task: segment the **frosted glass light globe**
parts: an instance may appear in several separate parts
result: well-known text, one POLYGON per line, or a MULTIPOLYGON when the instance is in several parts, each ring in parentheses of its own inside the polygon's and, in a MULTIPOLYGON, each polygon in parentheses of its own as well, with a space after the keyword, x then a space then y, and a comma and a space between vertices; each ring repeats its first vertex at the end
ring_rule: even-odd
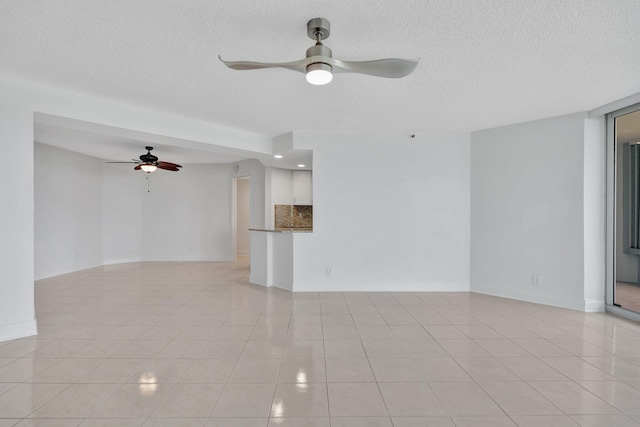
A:
POLYGON ((331 82, 333 77, 332 73, 332 69, 330 65, 322 63, 316 63, 308 66, 306 74, 306 80, 310 83, 314 85, 323 85, 327 84, 331 82))

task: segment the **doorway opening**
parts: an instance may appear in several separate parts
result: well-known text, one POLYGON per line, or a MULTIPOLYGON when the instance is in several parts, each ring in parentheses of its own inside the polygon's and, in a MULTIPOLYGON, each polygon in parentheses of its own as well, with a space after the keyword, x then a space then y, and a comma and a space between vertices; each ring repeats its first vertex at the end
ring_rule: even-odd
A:
POLYGON ((234 179, 235 199, 235 253, 234 255, 236 260, 240 259, 244 259, 248 260, 250 253, 250 234, 249 230, 250 226, 251 182, 249 175, 243 177, 238 177, 234 179))
POLYGON ((607 310, 635 320, 640 320, 640 105, 635 105, 609 114, 607 122, 607 154, 608 178, 607 193, 614 196, 608 201, 607 217, 612 219, 607 221, 608 234, 607 243, 607 291, 606 296, 607 310))

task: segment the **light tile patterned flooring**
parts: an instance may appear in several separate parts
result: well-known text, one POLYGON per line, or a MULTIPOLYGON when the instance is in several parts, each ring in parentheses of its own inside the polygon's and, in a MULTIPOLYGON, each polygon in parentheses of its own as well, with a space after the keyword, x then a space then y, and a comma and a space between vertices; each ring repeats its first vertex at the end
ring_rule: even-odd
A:
POLYGON ((0 426, 118 426, 295 427, 536 426, 640 426, 640 325, 604 313, 590 314, 469 293, 293 293, 249 285, 247 261, 232 263, 141 263, 102 267, 39 281, 36 285, 39 336, 0 343, 0 426))

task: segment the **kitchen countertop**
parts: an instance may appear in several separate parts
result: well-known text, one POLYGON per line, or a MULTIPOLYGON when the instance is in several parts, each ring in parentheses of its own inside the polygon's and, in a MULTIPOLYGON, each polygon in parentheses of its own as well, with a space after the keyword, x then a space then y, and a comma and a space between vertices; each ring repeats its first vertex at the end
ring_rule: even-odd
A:
POLYGON ((250 228, 249 231, 269 232, 278 233, 312 233, 314 229, 310 228, 282 228, 266 229, 262 229, 250 228))

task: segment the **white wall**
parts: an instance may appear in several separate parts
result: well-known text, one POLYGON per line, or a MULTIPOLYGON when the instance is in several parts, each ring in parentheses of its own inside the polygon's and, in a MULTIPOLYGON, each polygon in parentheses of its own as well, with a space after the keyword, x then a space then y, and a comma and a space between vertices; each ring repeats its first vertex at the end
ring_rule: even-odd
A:
POLYGON ((236 182, 237 189, 236 194, 236 225, 237 229, 236 242, 236 255, 241 256, 248 256, 250 252, 250 234, 249 230, 250 226, 250 200, 251 196, 250 189, 250 179, 237 179, 236 182))
POLYGON ((271 286, 273 282, 273 249, 271 233, 259 231, 250 231, 250 276, 249 281, 254 284, 265 286, 271 286))
POLYGON ((0 145, 3 158, 6 159, 0 169, 0 237, 2 241, 0 247, 0 341, 36 334, 37 330, 34 309, 34 175, 33 158, 34 154, 33 133, 33 114, 31 109, 24 105, 21 99, 12 99, 0 96, 0 145))
POLYGON ((35 168, 35 278, 39 279, 102 265, 103 258, 102 245, 102 161, 98 159, 50 146, 36 143, 34 152, 35 168))
POLYGON ((294 240, 295 234, 291 233, 270 232, 260 231, 251 231, 251 273, 250 282, 268 287, 272 286, 291 291, 299 291, 294 287, 293 278, 293 267, 296 256, 294 253, 294 240))
POLYGON ((584 134, 584 302, 584 310, 589 312, 604 311, 605 293, 605 258, 606 182, 606 133, 605 118, 585 119, 584 134))
POLYGON ((231 227, 231 195, 232 185, 231 176, 233 170, 231 165, 190 164, 185 166, 178 172, 158 171, 148 175, 150 192, 142 191, 142 252, 144 261, 187 261, 206 260, 219 261, 236 259, 232 249, 233 237, 231 227))
POLYGON ((36 162, 35 198, 36 202, 35 266, 36 278, 43 278, 101 265, 126 262, 168 260, 174 261, 233 260, 231 224, 231 185, 232 165, 187 165, 178 173, 159 170, 149 175, 133 170, 132 165, 108 164, 103 160, 41 144, 36 144, 35 156, 36 162))
POLYGON ((402 134, 344 133, 294 133, 295 149, 314 149, 313 195, 314 199, 314 233, 294 234, 294 290, 311 291, 469 291, 469 134, 425 133, 414 139, 402 134), (326 267, 330 267, 333 274, 326 276, 326 267))
POLYGON ((102 216, 103 226, 103 264, 113 264, 142 261, 142 193, 146 191, 146 175, 132 170, 135 165, 129 164, 109 164, 103 163, 102 171, 103 201, 103 212, 102 216))
POLYGON ((291 291, 296 290, 293 286, 293 264, 295 259, 294 246, 294 238, 292 233, 268 233, 272 240, 273 262, 272 285, 279 288, 291 291))
MULTIPOLYGON (((585 117, 582 113, 471 133, 471 291, 584 310, 587 303, 585 296, 585 259, 594 259, 593 248, 587 245, 597 238, 584 232, 599 226, 604 230, 604 225, 598 216, 603 212, 601 208, 589 218, 585 217, 586 197, 593 197, 585 192, 585 158, 591 166, 588 173, 600 174, 604 164, 602 140, 590 139, 589 150, 585 152, 585 117), (532 275, 541 275, 541 286, 532 286, 532 275)), ((588 202, 590 209, 603 203, 604 181, 594 190, 602 192, 588 202)), ((594 286, 601 280, 599 276, 589 278, 594 286)), ((591 308, 600 302, 588 301, 591 308)), ((589 182, 599 182, 600 176, 592 181, 589 175, 589 182)), ((603 266, 604 254, 599 262, 603 266)), ((590 133, 599 131, 591 128, 590 133)))

